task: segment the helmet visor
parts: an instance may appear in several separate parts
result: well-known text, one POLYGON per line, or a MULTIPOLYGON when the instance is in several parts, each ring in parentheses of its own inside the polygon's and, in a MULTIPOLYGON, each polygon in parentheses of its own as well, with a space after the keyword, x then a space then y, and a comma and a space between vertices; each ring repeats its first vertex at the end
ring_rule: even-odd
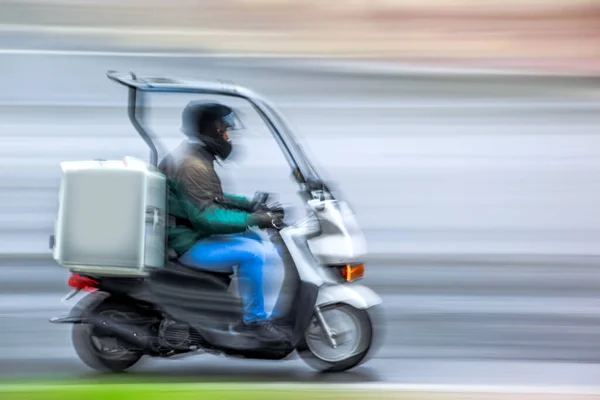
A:
POLYGON ((232 110, 232 112, 221 118, 221 120, 224 124, 227 130, 231 131, 235 131, 245 129, 244 125, 241 120, 238 116, 236 112, 232 110))

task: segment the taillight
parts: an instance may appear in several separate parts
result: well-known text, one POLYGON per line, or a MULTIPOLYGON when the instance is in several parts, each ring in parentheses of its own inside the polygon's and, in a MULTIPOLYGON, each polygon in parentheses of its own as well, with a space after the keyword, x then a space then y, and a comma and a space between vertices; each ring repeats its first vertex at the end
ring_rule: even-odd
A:
POLYGON ((97 290, 98 282, 90 278, 80 276, 79 274, 72 274, 69 278, 68 285, 73 288, 78 290, 82 290, 90 292, 97 290))

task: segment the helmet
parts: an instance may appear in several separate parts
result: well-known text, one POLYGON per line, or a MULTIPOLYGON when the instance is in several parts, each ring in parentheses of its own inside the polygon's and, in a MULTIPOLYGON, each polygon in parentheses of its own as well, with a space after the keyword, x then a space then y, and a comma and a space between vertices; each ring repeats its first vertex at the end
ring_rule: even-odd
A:
POLYGON ((202 141, 208 151, 222 159, 226 159, 230 154, 232 150, 232 146, 228 137, 225 133, 229 130, 236 130, 244 127, 232 108, 216 102, 194 101, 190 101, 182 112, 182 122, 181 131, 189 137, 198 139, 202 141))

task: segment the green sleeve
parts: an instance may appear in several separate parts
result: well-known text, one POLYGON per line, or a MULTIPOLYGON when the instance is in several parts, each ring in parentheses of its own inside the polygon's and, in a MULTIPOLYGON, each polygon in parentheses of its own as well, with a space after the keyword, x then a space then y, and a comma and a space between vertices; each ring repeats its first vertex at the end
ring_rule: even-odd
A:
POLYGON ((172 202, 177 205, 178 213, 181 216, 185 215, 196 229, 200 231, 209 232, 213 234, 231 234, 244 232, 251 226, 255 225, 254 219, 250 213, 222 208, 214 205, 209 206, 202 209, 197 206, 184 191, 180 183, 169 179, 172 202))
POLYGON ((247 198, 243 196, 236 195, 224 193, 224 199, 227 204, 232 207, 240 210, 250 212, 251 210, 251 201, 247 198))
POLYGON ((251 214, 245 212, 225 209, 215 206, 210 206, 202 210, 198 209, 192 202, 186 202, 187 212, 189 219, 197 230, 206 231, 216 234, 231 234, 244 232, 251 226, 255 224, 254 220, 251 214))

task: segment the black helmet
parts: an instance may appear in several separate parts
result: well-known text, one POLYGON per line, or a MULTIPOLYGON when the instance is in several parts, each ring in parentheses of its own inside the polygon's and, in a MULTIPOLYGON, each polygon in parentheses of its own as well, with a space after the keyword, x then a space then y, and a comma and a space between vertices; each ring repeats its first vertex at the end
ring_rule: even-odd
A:
POLYGON ((223 159, 227 158, 230 154, 232 150, 231 142, 224 135, 224 130, 234 130, 242 128, 243 126, 233 109, 220 103, 201 101, 191 101, 185 108, 182 113, 182 122, 181 131, 189 137, 200 139, 204 144, 207 150, 223 159))

